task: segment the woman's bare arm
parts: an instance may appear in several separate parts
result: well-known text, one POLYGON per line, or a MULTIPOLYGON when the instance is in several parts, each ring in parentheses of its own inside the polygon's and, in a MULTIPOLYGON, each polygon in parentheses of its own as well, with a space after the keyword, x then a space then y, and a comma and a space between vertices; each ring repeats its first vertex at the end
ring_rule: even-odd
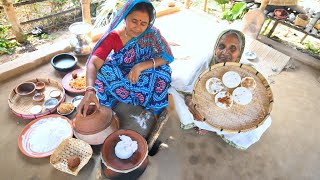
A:
POLYGON ((156 58, 158 59, 154 59, 154 63, 152 60, 146 61, 140 63, 135 65, 131 70, 128 76, 128 80, 132 83, 137 83, 139 77, 142 71, 143 71, 147 69, 152 69, 152 68, 160 66, 168 63, 168 61, 166 61, 161 58, 156 58))
MULTIPOLYGON (((92 56, 92 57, 88 63, 87 65, 86 72, 86 86, 94 86, 94 83, 96 79, 96 75, 98 71, 101 67, 103 65, 104 61, 96 56, 92 56)), ((97 108, 100 108, 100 105, 98 100, 96 96, 94 91, 86 91, 83 99, 79 105, 78 108, 78 113, 80 113, 85 117, 90 104, 92 102, 96 104, 97 108)))

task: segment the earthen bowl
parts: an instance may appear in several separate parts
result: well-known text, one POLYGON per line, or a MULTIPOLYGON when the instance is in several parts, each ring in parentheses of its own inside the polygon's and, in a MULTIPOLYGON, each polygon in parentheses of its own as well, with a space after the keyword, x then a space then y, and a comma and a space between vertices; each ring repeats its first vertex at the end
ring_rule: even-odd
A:
POLYGON ((40 102, 44 100, 45 96, 43 93, 37 93, 33 96, 33 100, 37 102, 40 102))
POLYGON ((45 88, 45 83, 41 81, 37 82, 35 85, 37 86, 35 87, 37 91, 43 91, 45 88))
POLYGON ((30 95, 36 90, 36 86, 35 83, 31 82, 26 82, 19 84, 15 89, 16 93, 22 96, 25 96, 30 95))

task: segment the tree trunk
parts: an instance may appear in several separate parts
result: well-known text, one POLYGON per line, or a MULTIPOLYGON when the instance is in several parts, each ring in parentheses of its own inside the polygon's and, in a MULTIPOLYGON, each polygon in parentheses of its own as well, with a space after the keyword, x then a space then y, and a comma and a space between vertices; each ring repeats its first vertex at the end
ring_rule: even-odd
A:
POLYGON ((0 0, 0 3, 1 1, 4 8, 4 10, 9 21, 11 23, 12 29, 17 41, 20 43, 23 43, 25 40, 23 36, 23 32, 19 21, 17 20, 14 8, 12 2, 12 0, 0 0))
POLYGON ((91 25, 92 24, 91 22, 90 7, 90 0, 81 0, 82 10, 82 17, 83 21, 91 25))

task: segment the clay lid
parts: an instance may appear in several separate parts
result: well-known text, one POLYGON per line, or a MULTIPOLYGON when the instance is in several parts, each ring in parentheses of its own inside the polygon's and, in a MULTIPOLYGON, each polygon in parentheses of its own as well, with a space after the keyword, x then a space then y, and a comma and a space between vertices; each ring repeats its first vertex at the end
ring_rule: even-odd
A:
POLYGON ((108 136, 105 141, 102 148, 102 157, 105 163, 109 166, 115 169, 120 170, 129 170, 137 166, 143 161, 145 156, 148 152, 147 147, 147 143, 145 139, 138 133, 134 131, 130 130, 125 130, 124 129, 116 131, 108 136), (119 135, 125 135, 130 137, 133 141, 137 141, 138 144, 138 148, 136 152, 134 152, 132 156, 128 159, 123 160, 118 158, 115 154, 115 148, 116 144, 120 141, 119 135))
POLYGON ((110 126, 111 124, 112 115, 112 111, 111 109, 101 105, 99 109, 97 109, 95 104, 91 104, 87 112, 87 116, 83 117, 81 114, 77 114, 73 122, 74 128, 75 131, 79 133, 84 135, 88 135, 95 134, 104 130, 110 126))

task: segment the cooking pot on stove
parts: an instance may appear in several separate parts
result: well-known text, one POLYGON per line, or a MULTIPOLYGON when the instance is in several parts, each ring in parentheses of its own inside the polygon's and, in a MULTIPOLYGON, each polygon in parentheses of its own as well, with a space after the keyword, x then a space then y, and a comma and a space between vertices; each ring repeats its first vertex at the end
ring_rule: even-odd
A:
POLYGON ((74 130, 74 134, 77 138, 82 140, 92 145, 96 145, 103 144, 104 140, 112 133, 119 129, 119 120, 116 114, 111 109, 104 106, 100 106, 99 110, 95 104, 91 104, 88 109, 86 117, 79 113, 76 116, 73 121, 74 130))

